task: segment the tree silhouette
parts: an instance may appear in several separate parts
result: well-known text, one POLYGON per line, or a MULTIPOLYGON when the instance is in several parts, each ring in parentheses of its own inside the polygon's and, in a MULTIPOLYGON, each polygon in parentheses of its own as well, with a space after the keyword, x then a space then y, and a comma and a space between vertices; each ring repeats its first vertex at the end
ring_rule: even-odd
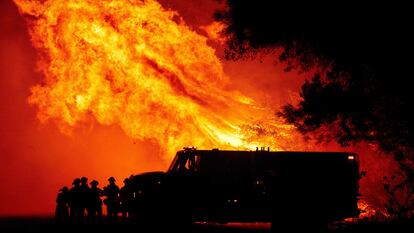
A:
POLYGON ((405 187, 410 197, 414 193, 413 183, 414 142, 413 131, 414 127, 413 90, 411 83, 413 72, 414 37, 410 31, 413 27, 414 15, 409 12, 411 8, 405 3, 391 3, 323 3, 291 1, 246 1, 227 0, 227 9, 216 13, 216 19, 227 25, 223 33, 228 37, 226 53, 226 59, 241 59, 253 57, 259 52, 271 52, 277 49, 282 49, 279 60, 287 62, 290 67, 305 71, 317 66, 320 70, 314 77, 303 84, 301 92, 301 100, 297 106, 289 104, 283 107, 279 114, 305 134, 325 140, 335 140, 344 147, 354 142, 364 141, 378 144, 383 151, 393 154, 405 173, 399 182, 406 183, 397 187, 405 187))

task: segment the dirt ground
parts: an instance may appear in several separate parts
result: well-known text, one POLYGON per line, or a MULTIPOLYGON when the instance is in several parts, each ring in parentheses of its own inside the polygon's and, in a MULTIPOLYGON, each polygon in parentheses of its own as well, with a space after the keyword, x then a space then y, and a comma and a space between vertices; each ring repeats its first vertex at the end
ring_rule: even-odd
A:
MULTIPOLYGON (((102 233, 152 232, 181 232, 204 233, 259 233, 282 232, 297 232, 297 228, 300 224, 289 229, 278 229, 272 230, 269 223, 250 223, 246 224, 242 223, 217 224, 197 223, 185 228, 176 228, 159 223, 152 227, 144 227, 138 224, 126 223, 111 224, 104 222, 101 224, 89 225, 91 224, 80 225, 56 224, 53 218, 47 217, 4 217, 0 219, 0 233, 7 233, 23 232, 32 233, 49 233, 68 232, 78 233, 97 232, 102 233)), ((367 222, 349 223, 335 224, 328 227, 320 227, 316 229, 311 229, 304 226, 299 227, 301 232, 339 233, 352 233, 387 232, 392 233, 407 232, 414 233, 414 221, 380 223, 365 221, 367 222)))

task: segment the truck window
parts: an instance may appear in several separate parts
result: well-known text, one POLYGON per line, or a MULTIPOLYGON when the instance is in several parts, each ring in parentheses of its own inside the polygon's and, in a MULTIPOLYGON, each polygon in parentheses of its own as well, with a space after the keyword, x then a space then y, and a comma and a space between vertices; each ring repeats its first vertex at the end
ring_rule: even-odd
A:
POLYGON ((185 161, 185 166, 184 166, 187 171, 189 171, 190 170, 192 166, 191 159, 187 159, 186 163, 185 161))
POLYGON ((170 173, 176 171, 178 164, 178 159, 179 155, 177 153, 170 165, 167 171, 168 172, 170 173))
POLYGON ((194 155, 194 172, 200 172, 200 156, 198 155, 194 155))
POLYGON ((176 167, 175 170, 175 172, 180 172, 180 173, 189 171, 190 167, 189 159, 187 154, 179 154, 176 167))
POLYGON ((197 155, 190 154, 186 153, 179 153, 181 154, 177 154, 168 170, 168 172, 172 173, 183 172, 198 172, 199 170, 199 165, 200 157, 197 155))
POLYGON ((200 162, 200 156, 198 155, 190 154, 186 163, 186 167, 189 171, 194 172, 199 172, 200 162))

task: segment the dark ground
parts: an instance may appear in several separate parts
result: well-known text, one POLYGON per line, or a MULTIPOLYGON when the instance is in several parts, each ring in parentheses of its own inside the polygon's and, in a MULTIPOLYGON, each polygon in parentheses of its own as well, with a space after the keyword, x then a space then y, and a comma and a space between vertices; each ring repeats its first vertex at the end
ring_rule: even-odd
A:
MULTIPOLYGON (((76 233, 91 232, 99 232, 103 233, 108 232, 114 233, 123 232, 183 232, 206 233, 271 233, 270 224, 261 223, 255 224, 240 224, 236 223, 220 225, 221 224, 205 224, 199 223, 193 224, 190 228, 182 229, 175 229, 170 226, 163 226, 163 224, 156 224, 156 227, 143 227, 139 225, 122 223, 116 224, 111 224, 105 223, 97 225, 61 225, 54 223, 53 218, 47 217, 24 218, 24 217, 4 217, 0 219, 0 233, 7 233, 21 232, 36 233, 61 232, 72 232, 76 233)), ((301 232, 341 233, 362 232, 366 233, 371 232, 388 232, 392 233, 407 232, 414 233, 414 223, 411 221, 403 222, 376 223, 370 222, 346 223, 336 224, 324 229, 313 230, 302 228, 301 232)), ((275 232, 298 232, 292 228, 292 230, 284 231, 280 230, 275 232)))

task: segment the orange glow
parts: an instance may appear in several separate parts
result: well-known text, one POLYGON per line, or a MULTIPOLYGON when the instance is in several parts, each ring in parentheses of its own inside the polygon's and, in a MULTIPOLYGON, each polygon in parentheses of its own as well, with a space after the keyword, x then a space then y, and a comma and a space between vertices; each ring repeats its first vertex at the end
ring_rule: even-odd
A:
MULTIPOLYGON (((291 125, 287 125, 275 117, 273 111, 260 106, 252 99, 231 88, 231 84, 213 48, 207 45, 207 38, 192 31, 175 11, 165 10, 157 1, 131 1, 117 0, 113 1, 71 0, 35 1, 15 0, 21 12, 34 17, 30 31, 34 45, 43 53, 39 66, 45 77, 44 83, 32 87, 29 103, 38 107, 38 117, 41 122, 55 121, 63 133, 70 134, 73 129, 95 121, 103 125, 119 125, 127 135, 133 139, 153 139, 157 141, 165 154, 171 156, 184 145, 195 145, 207 148, 224 148, 253 149, 259 146, 270 146, 273 150, 302 149, 303 144, 298 143, 300 138, 291 125)), ((221 26, 213 24, 208 31, 216 31, 221 26)))
MULTIPOLYGON (((358 203, 358 208, 359 208, 361 212, 359 218, 361 219, 366 218, 370 218, 377 217, 375 218, 382 217, 389 217, 389 215, 385 211, 378 208, 374 208, 368 204, 365 200, 360 200, 358 203)), ((377 220, 379 220, 378 218, 377 220)))
POLYGON ((221 44, 223 44, 225 43, 225 39, 221 33, 221 32, 224 28, 224 27, 223 23, 217 22, 213 22, 213 23, 207 26, 202 26, 201 29, 205 31, 210 39, 215 41, 221 44))

